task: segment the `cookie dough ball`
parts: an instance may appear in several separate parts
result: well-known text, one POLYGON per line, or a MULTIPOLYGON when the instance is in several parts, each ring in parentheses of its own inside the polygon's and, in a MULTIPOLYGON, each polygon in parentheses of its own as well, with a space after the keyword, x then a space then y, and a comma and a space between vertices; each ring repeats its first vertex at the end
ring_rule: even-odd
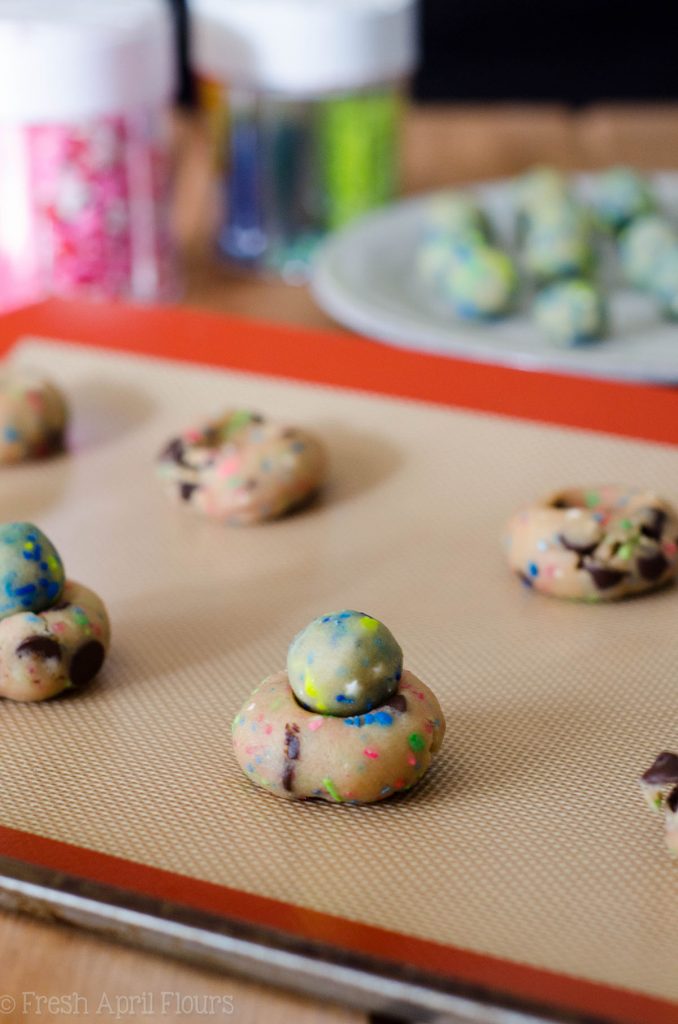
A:
POLYGON ((514 264, 508 255, 499 249, 488 246, 467 245, 456 247, 450 266, 441 282, 441 298, 451 305, 456 314, 464 319, 477 320, 493 319, 507 314, 511 309, 517 293, 518 280, 514 264))
POLYGON ((655 210, 656 204, 650 183, 640 174, 628 167, 614 167, 599 176, 595 185, 592 204, 598 219, 602 226, 615 233, 619 232, 636 218, 655 210))
POLYGON ((439 703, 431 690, 412 673, 404 670, 396 691, 387 702, 367 713, 348 717, 318 714, 301 707, 295 699, 285 671, 267 678, 248 699, 234 720, 232 728, 233 747, 238 762, 251 781, 271 793, 289 800, 318 799, 334 803, 362 804, 375 802, 409 790, 419 782, 428 770, 443 741, 445 723, 439 703))
POLYGON ((533 306, 533 319, 538 328, 551 343, 560 346, 575 346, 590 343, 600 339, 605 333, 607 321, 606 304, 600 291, 591 283, 582 279, 573 279, 554 283, 544 289, 536 296, 533 306))
POLYGON ((649 290, 656 300, 663 315, 668 319, 674 320, 678 319, 678 245, 674 245, 662 253, 654 267, 649 290))
POLYGON ((64 585, 64 568, 57 550, 43 532, 31 523, 15 522, 0 525, 0 620, 21 611, 39 612, 47 608, 59 599, 64 585))
POLYGON ((453 258, 453 249, 449 239, 442 236, 431 236, 423 240, 417 247, 415 254, 415 274, 425 288, 434 293, 439 292, 446 275, 450 270, 453 258))
POLYGON ((560 203, 568 198, 568 188, 566 179, 560 172, 553 168, 547 167, 535 167, 516 180, 514 187, 514 198, 517 212, 530 218, 536 209, 554 203, 560 203))
POLYGON ((62 450, 68 417, 65 400, 57 388, 44 378, 26 371, 0 368, 0 465, 15 463, 34 458, 46 456, 62 450))
POLYGON ((68 688, 84 686, 97 674, 102 665, 110 643, 110 625, 104 604, 94 592, 78 583, 67 581, 57 602, 41 613, 20 612, 0 620, 0 697, 25 702, 41 701, 55 696, 68 688))
POLYGON ((625 279, 634 286, 640 289, 651 288, 654 278, 656 268, 665 253, 678 245, 678 236, 672 225, 659 215, 647 215, 634 220, 621 234, 619 240, 619 260, 625 279))
POLYGON ((424 213, 425 237, 430 238, 437 238, 460 241, 467 240, 487 241, 491 234, 489 222, 485 214, 476 202, 464 193, 452 191, 440 194, 429 201, 424 213))
POLYGON ((324 481, 326 468, 325 452, 321 443, 307 431, 266 420, 258 414, 240 410, 228 413, 218 420, 186 432, 169 443, 160 456, 158 469, 168 492, 174 499, 207 516, 234 525, 246 525, 276 518, 306 503, 318 490, 324 481))
POLYGON ((540 208, 527 227, 522 243, 521 260, 526 273, 539 284, 569 277, 587 277, 592 271, 595 261, 589 220, 580 205, 567 201, 540 208))
POLYGON ((570 489, 557 492, 516 515, 509 524, 505 541, 509 565, 527 586, 547 595, 591 602, 608 601, 655 589, 673 579, 678 571, 678 514, 668 501, 649 491, 615 485, 570 489))
POLYGON ((665 821, 667 846, 672 855, 678 857, 678 755, 670 752, 663 752, 657 757, 652 765, 642 776, 640 782, 646 801, 652 809, 663 814, 665 821))
POLYGON ((341 716, 361 714, 385 702, 396 690, 402 674, 403 657, 401 649, 388 628, 376 619, 361 612, 348 610, 322 616, 314 620, 294 638, 288 652, 287 669, 290 685, 300 703, 311 710, 341 716))

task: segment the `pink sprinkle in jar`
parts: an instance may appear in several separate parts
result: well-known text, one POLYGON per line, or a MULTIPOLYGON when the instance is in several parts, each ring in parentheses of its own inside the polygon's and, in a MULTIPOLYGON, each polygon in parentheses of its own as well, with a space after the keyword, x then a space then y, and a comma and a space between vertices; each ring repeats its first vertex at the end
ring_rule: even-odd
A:
POLYGON ((168 113, 174 86, 172 28, 164 0, 0 0, 0 312, 52 295, 106 299, 163 300, 175 297, 175 267, 169 221, 170 177, 168 113))

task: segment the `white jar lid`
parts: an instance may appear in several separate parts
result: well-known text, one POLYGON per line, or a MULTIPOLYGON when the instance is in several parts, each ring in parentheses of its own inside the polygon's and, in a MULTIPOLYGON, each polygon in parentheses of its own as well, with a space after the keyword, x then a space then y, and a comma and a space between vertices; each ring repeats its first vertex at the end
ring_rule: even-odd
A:
POLYGON ((199 73, 215 79, 249 87, 298 95, 311 95, 333 90, 349 89, 397 79, 413 70, 417 52, 416 0, 189 0, 192 17, 191 33, 193 65, 199 73))
POLYGON ((164 0, 0 0, 0 119, 35 123, 74 120, 164 103, 171 97, 174 88, 175 64, 171 18, 164 0))

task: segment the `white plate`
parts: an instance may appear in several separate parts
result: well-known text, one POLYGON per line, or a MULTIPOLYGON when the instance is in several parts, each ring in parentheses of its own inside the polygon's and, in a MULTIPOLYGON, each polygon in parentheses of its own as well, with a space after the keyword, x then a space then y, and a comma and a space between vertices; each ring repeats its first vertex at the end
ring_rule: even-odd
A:
MULTIPOLYGON (((524 310, 505 320, 488 325, 463 323, 437 305, 417 280, 414 270, 414 254, 422 232, 424 209, 432 196, 421 196, 395 204, 363 218, 330 238, 318 253, 312 285, 317 302, 336 320, 363 334, 402 347, 530 369, 543 369, 622 379, 678 382, 678 324, 662 321, 652 300, 619 284, 609 255, 604 256, 603 275, 610 280, 611 331, 608 338, 585 348, 561 349, 549 347, 524 310)), ((510 179, 480 185, 471 189, 491 217, 502 240, 509 240, 513 215, 510 179)), ((653 181, 663 207, 671 214, 678 213, 678 174, 653 174, 653 181)), ((584 198, 591 185, 591 176, 579 175, 574 185, 584 198)))

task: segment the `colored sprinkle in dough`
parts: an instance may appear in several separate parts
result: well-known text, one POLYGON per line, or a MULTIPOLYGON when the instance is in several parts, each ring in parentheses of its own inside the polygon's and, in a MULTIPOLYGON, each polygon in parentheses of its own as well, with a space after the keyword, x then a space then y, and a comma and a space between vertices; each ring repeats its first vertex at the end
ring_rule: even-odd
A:
POLYGON ((536 563, 532 562, 528 564, 528 572, 531 577, 537 577, 539 574, 539 569, 536 563))
POLYGON ((620 526, 624 529, 628 530, 633 528, 633 524, 630 519, 624 518, 626 519, 621 520, 620 526))
POLYGON ((594 508, 601 503, 599 493, 595 491, 585 492, 584 498, 587 508, 594 508))
POLYGON ((424 751, 426 743, 422 735, 417 733, 412 733, 408 738, 408 743, 411 749, 416 752, 424 751))
POLYGON ((633 549, 633 545, 628 543, 619 548, 617 555, 620 559, 627 560, 632 556, 633 549))
POLYGON ((373 759, 379 758, 379 752, 371 748, 365 748, 363 752, 366 757, 373 759))
POLYGON ((366 616, 361 619, 361 624, 363 628, 371 632, 376 632, 379 626, 378 620, 368 616, 366 616))
POLYGON ((324 778, 323 781, 323 785, 334 801, 338 802, 342 802, 342 799, 337 790, 334 784, 330 778, 324 778))
POLYGON ((392 726, 393 718, 388 712, 382 711, 370 713, 360 716, 349 717, 344 720, 344 724, 351 726, 355 726, 359 728, 364 725, 368 726, 374 724, 385 727, 392 726))
POLYGON ((413 753, 408 753, 407 758, 407 762, 409 766, 415 767, 417 766, 417 762, 416 758, 413 753))
POLYGON ((321 728, 324 723, 324 719, 321 715, 312 719, 308 723, 308 728, 312 731, 316 731, 321 728))

